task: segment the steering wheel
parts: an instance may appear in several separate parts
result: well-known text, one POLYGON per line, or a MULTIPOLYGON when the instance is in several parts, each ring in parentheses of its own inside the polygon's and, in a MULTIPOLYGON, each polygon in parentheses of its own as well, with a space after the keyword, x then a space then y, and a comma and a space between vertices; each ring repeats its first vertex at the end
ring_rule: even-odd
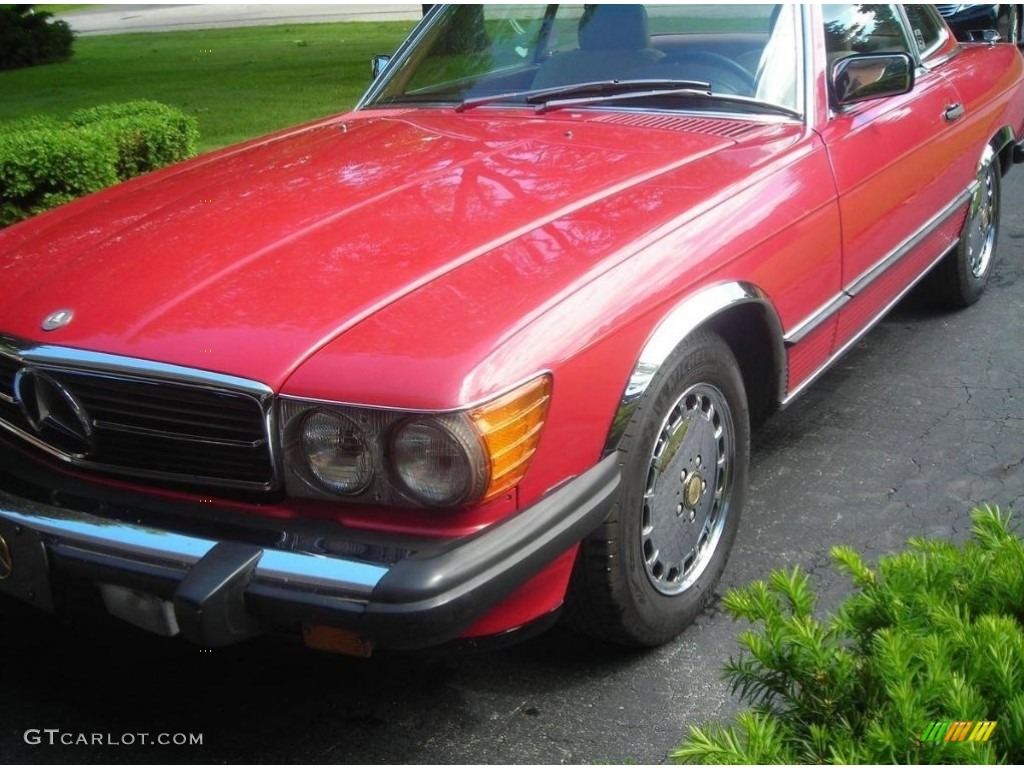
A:
POLYGON ((680 69, 686 72, 686 79, 706 80, 711 83, 713 89, 751 97, 756 91, 754 76, 740 64, 720 54, 707 51, 691 51, 672 57, 671 64, 678 65, 680 69), (718 77, 701 75, 700 68, 713 73, 718 73, 718 77))

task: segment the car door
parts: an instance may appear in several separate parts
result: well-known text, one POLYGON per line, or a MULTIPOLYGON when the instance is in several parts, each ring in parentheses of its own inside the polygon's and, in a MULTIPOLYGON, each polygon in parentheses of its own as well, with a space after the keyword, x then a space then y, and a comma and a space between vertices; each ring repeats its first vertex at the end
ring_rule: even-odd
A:
MULTIPOLYGON (((837 185, 842 224, 844 292, 851 297, 840 311, 835 347, 841 348, 854 340, 911 286, 916 279, 955 242, 960 227, 966 184, 949 161, 957 151, 958 96, 954 87, 939 74, 918 66, 914 87, 907 93, 833 108, 821 134, 829 153, 837 185)), ((828 65, 856 53, 888 53, 901 51, 917 55, 914 40, 897 5, 835 4, 822 6, 828 65)))

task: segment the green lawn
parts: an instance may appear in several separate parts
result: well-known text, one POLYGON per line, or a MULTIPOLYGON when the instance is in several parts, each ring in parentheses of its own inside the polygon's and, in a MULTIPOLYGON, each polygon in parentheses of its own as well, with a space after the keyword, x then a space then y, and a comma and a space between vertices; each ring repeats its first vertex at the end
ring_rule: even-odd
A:
POLYGON ((0 73, 0 121, 35 115, 64 116, 79 108, 110 102, 146 98, 174 105, 199 118, 201 152, 325 115, 342 112, 353 104, 369 84, 371 54, 393 52, 414 24, 410 22, 362 22, 253 27, 210 30, 81 37, 76 40, 74 57, 67 62, 0 73))

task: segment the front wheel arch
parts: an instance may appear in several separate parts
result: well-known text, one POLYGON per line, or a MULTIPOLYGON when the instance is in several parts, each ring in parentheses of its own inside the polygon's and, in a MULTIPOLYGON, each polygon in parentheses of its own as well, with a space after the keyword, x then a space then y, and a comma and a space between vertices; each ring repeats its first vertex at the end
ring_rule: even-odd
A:
POLYGON ((682 300, 663 316, 641 349, 624 389, 605 442, 604 456, 616 450, 627 426, 647 389, 673 353, 698 331, 709 330, 723 338, 738 362, 751 403, 753 424, 759 424, 776 408, 787 388, 787 357, 780 318, 766 293, 753 284, 737 281, 719 283, 706 287, 682 300))
POLYGON ((629 646, 655 646, 669 641, 690 624, 712 599, 737 531, 748 484, 750 437, 748 412, 740 368, 724 339, 705 327, 689 335, 664 363, 637 408, 616 451, 623 476, 618 495, 606 521, 580 545, 562 617, 571 628, 606 641, 629 646))

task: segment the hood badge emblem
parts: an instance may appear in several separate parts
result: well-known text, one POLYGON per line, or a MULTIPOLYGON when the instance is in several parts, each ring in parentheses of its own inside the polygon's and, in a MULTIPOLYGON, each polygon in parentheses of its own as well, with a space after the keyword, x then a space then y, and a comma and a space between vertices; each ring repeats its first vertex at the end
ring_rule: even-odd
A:
POLYGON ((43 331, 51 331, 59 329, 69 324, 73 317, 73 311, 69 309, 61 309, 51 313, 44 318, 41 326, 43 331))

